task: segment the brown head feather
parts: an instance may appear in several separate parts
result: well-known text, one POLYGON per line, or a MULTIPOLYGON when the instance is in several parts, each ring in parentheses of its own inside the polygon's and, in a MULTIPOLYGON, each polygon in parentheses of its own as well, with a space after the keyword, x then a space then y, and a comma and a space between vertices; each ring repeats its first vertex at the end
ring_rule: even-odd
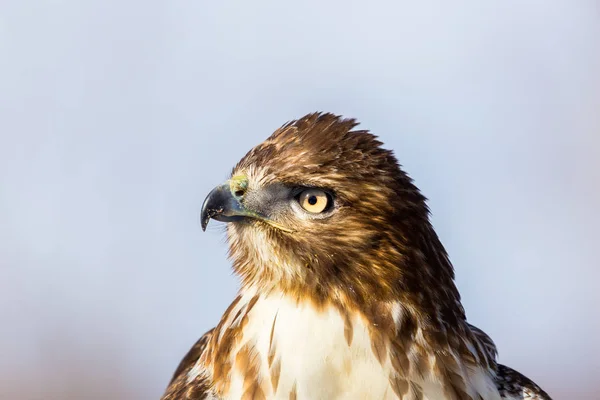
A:
POLYGON ((381 147, 382 143, 366 130, 354 130, 357 121, 328 114, 314 113, 284 125, 246 155, 233 170, 233 176, 244 176, 249 179, 250 191, 274 185, 317 187, 329 191, 335 197, 336 211, 326 218, 307 221, 284 220, 285 224, 293 229, 294 233, 284 232, 260 222, 229 224, 230 252, 235 270, 242 278, 243 284, 257 286, 264 290, 277 289, 301 298, 309 298, 317 302, 350 302, 364 310, 377 301, 400 301, 424 323, 433 325, 434 331, 444 331, 443 325, 465 320, 458 292, 453 281, 454 273, 445 251, 430 223, 426 199, 399 165, 392 152, 381 147), (258 249, 267 245, 272 257, 265 264, 258 249))

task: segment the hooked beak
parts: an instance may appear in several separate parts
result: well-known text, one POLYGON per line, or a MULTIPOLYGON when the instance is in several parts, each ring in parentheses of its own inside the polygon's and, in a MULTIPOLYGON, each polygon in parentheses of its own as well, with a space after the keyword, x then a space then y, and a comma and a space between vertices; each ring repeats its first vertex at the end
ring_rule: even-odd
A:
POLYGON ((201 212, 201 227, 204 232, 211 218, 223 222, 231 222, 240 221, 247 218, 250 218, 264 222, 269 225, 282 231, 290 233, 294 231, 276 222, 257 212, 245 208, 241 201, 245 193, 245 190, 239 190, 239 184, 234 180, 230 180, 213 189, 208 195, 204 201, 201 212))
POLYGON ((201 212, 201 226, 204 232, 211 218, 218 221, 227 222, 231 222, 240 220, 246 217, 255 217, 255 213, 249 211, 244 208, 240 201, 242 196, 236 196, 232 191, 229 181, 213 189, 208 195, 204 201, 201 212))

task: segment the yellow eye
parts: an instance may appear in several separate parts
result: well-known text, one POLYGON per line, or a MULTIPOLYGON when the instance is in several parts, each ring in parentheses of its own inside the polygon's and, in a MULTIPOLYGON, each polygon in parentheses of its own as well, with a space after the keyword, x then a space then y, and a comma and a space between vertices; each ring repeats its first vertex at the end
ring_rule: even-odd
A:
POLYGON ((329 197, 324 191, 316 189, 309 189, 300 193, 298 200, 303 209, 311 213, 315 213, 315 214, 323 212, 327 208, 329 204, 329 197))

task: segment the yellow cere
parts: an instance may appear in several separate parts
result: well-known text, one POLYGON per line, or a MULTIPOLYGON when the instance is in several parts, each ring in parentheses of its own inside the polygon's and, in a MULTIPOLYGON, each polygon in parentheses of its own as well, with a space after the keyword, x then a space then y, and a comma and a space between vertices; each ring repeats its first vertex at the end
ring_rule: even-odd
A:
POLYGON ((248 187, 248 180, 246 176, 244 175, 236 175, 230 179, 230 188, 231 192, 235 194, 239 197, 243 195, 246 191, 248 187))

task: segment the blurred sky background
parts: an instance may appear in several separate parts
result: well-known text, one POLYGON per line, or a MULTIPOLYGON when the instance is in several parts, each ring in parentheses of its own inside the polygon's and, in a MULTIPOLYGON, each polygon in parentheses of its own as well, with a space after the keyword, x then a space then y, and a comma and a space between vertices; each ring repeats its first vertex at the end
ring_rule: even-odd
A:
POLYGON ((284 122, 318 109, 354 117, 385 141, 430 200, 434 224, 450 254, 469 320, 488 332, 499 347, 500 360, 529 376, 557 399, 597 399, 600 388, 600 300, 598 258, 600 246, 600 4, 594 0, 400 1, 127 1, 4 1, 0 1, 0 399, 159 399, 180 358, 204 331, 215 325, 236 292, 237 283, 230 270, 222 230, 214 226, 203 234, 198 219, 201 204, 208 191, 227 177, 235 162, 284 122))

